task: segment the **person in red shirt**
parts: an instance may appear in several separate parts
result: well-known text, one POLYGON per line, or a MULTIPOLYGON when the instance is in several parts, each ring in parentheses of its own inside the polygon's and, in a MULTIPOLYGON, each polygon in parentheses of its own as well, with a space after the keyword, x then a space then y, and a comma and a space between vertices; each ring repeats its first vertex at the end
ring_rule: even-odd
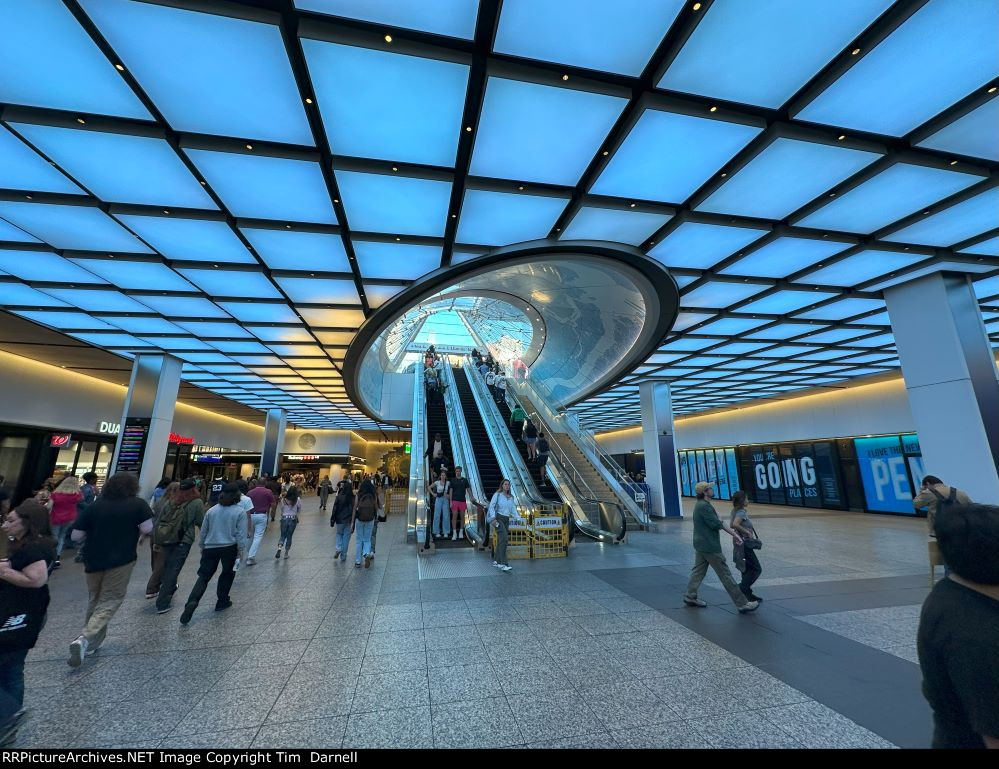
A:
POLYGON ((52 565, 53 570, 61 567, 60 559, 65 541, 65 537, 77 515, 77 503, 83 499, 78 478, 68 474, 51 494, 52 507, 50 513, 50 523, 55 543, 55 559, 52 565))
POLYGON ((261 482, 253 482, 247 494, 254 506, 248 513, 248 538, 252 536, 252 541, 247 554, 247 565, 252 565, 256 563, 256 554, 263 536, 266 530, 268 521, 268 514, 275 503, 274 493, 261 482))

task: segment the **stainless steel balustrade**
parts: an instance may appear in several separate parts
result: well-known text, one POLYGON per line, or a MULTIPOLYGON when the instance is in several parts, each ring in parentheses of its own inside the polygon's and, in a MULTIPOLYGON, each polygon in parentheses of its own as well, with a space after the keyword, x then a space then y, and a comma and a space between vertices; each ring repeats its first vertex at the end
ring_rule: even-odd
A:
POLYGON ((426 513, 427 475, 427 465, 425 455, 427 447, 426 422, 426 395, 423 377, 423 365, 416 365, 414 369, 414 377, 413 418, 411 432, 411 454, 408 498, 407 503, 407 541, 412 542, 416 540, 417 526, 424 525, 429 529, 426 513))

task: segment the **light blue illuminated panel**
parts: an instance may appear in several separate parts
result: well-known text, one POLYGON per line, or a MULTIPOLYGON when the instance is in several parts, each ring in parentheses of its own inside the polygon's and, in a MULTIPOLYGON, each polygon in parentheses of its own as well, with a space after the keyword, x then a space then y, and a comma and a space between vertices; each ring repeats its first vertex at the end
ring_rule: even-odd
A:
POLYGON ((780 323, 765 329, 758 330, 747 334, 747 338, 755 339, 778 340, 784 340, 804 334, 810 331, 817 330, 826 327, 821 325, 812 326, 807 324, 791 323, 780 323))
POLYGON ((999 5, 993 0, 962 0, 958 7, 950 0, 931 0, 885 39, 793 117, 803 120, 898 136, 909 132, 999 75, 999 5))
POLYGON ((179 131, 211 134, 312 145, 313 141, 279 28, 274 25, 126 0, 82 0, 82 5, 173 128, 179 131))
MULTIPOLYGON (((884 240, 940 246, 950 246, 999 227, 999 188, 992 188, 961 203, 956 204, 906 227, 885 237, 884 240)), ((999 124, 995 128, 999 134, 999 124)))
POLYGON ((154 138, 28 124, 14 123, 13 127, 32 143, 102 200, 112 202, 157 205, 172 205, 196 208, 217 209, 216 205, 165 140, 154 138))
MULTIPOLYGON (((438 246, 358 241, 354 239, 353 246, 361 274, 365 278, 403 279, 413 280, 440 267, 442 249, 438 246)), ((370 293, 370 288, 366 288, 366 293, 370 293)))
POLYGON ((0 271, 8 273, 27 281, 56 281, 66 283, 84 283, 101 284, 106 281, 53 253, 47 252, 0 250, 0 271))
POLYGON ((37 243, 38 239, 0 218, 0 241, 24 242, 37 243))
POLYGON ((213 297, 240 297, 270 299, 280 299, 281 295, 262 272, 238 270, 218 270, 206 269, 182 269, 178 271, 206 294, 213 297))
POLYGON ((229 153, 195 149, 184 149, 232 214, 239 217, 336 224, 336 219, 319 164, 315 162, 248 154, 229 153))
POLYGON ((365 284, 365 293, 367 301, 370 307, 375 308, 380 306, 397 294, 402 291, 404 287, 400 286, 386 286, 365 284))
POLYGON ((735 335, 751 330, 766 323, 766 320, 734 317, 720 319, 708 324, 698 329, 697 333, 710 334, 735 335))
POLYGON ((143 305, 125 295, 117 291, 90 289, 62 288, 47 288, 43 290, 56 298, 90 312, 121 312, 142 313, 147 311, 143 305))
POLYGON ((601 0, 504 0, 494 45, 496 51, 526 58, 567 64, 578 67, 636 76, 640 74, 683 6, 683 0, 622 0, 612 3, 601 0))
POLYGON ((149 120, 150 116, 136 96, 60 0, 32 0, 32 2, 0 2, 0 73, 0 102, 100 114, 107 114, 149 120))
POLYGON ((81 189, 4 127, 0 126, 0 188, 15 189, 73 194, 85 194, 81 189))
POLYGON ((340 235, 334 234, 249 228, 241 228, 243 233, 270 269, 317 270, 331 272, 350 272, 351 268, 340 235))
POLYGON ((246 338, 251 337, 250 333, 237 324, 230 322, 203 322, 178 320, 177 323, 191 333, 200 338, 221 338, 225 337, 246 338))
POLYGON ((149 249, 136 238, 98 208, 94 207, 0 201, 0 216, 58 249, 121 251, 148 253, 149 249))
POLYGON ((222 310, 207 299, 194 297, 160 296, 144 296, 140 298, 143 304, 167 317, 179 319, 202 318, 224 318, 228 316, 222 310))
POLYGON ((303 44, 326 132, 334 154, 446 166, 454 166, 461 124, 469 67, 462 64, 383 51, 304 39, 303 44))
POLYGON ((593 194, 681 203, 758 134, 762 128, 647 109, 614 154, 589 191, 593 194))
POLYGON ((492 77, 488 81, 471 160, 470 175, 574 186, 627 103, 628 99, 572 89, 492 77))
POLYGON ((567 204, 568 198, 493 192, 480 190, 468 189, 465 193, 455 241, 462 243, 488 245, 504 245, 546 237, 567 204))
POLYGON ((999 97, 994 97, 986 103, 946 126, 918 144, 917 146, 965 155, 999 161, 999 97))
POLYGON ((242 322, 298 323, 300 318, 285 304, 225 302, 219 302, 220 306, 236 319, 242 322))
POLYGON ((343 280, 321 279, 289 277, 276 277, 275 280, 293 302, 323 304, 359 304, 359 300, 353 280, 343 280))
POLYGON ((723 274, 730 274, 761 277, 782 278, 816 263, 829 256, 850 248, 852 244, 825 240, 816 240, 786 237, 781 237, 769 243, 729 266, 718 271, 723 274))
POLYGON ((786 314, 835 296, 833 292, 815 291, 783 290, 740 307, 739 312, 781 315, 786 314))
POLYGON ((422 31, 440 35, 470 39, 474 36, 478 0, 435 0, 430 3, 417 0, 331 0, 295 0, 296 7, 302 9, 422 31))
POLYGON ((67 307, 67 304, 54 297, 20 283, 14 283, 0 282, 0 306, 24 306, 36 308, 41 307, 67 307))
POLYGON ((706 13, 659 83, 662 88, 774 108, 779 108, 891 4, 890 0, 843 0, 812 2, 797 0, 727 0, 713 5, 706 13))
POLYGON ((798 317, 804 319, 829 320, 840 320, 867 312, 884 308, 884 302, 880 300, 857 298, 846 298, 826 305, 822 307, 802 313, 798 317))
POLYGON ((115 316, 106 318, 107 322, 123 330, 136 334, 181 334, 185 333, 183 329, 161 318, 115 316))
POLYGON ((60 312, 30 311, 20 310, 12 313, 44 325, 60 330, 77 330, 81 329, 98 330, 115 330, 113 326, 84 313, 72 312, 60 312))
POLYGON ((798 226, 866 233, 870 233, 981 181, 981 177, 899 162, 865 182, 836 198, 818 210, 794 222, 798 226))
POLYGON ((907 267, 928 258, 926 255, 900 252, 881 251, 868 249, 805 275, 796 280, 803 282, 821 285, 844 286, 854 286, 907 267))
POLYGON ((681 296, 680 303, 682 307, 723 309, 763 291, 770 286, 748 283, 709 282, 681 296))
POLYGON ((585 239, 614 241, 638 246, 671 219, 671 215, 618 209, 609 209, 583 205, 561 235, 561 239, 585 239))
POLYGON ((170 259, 200 261, 239 263, 255 263, 254 259, 225 222, 216 221, 185 219, 174 217, 158 217, 120 214, 116 216, 164 256, 170 259))
POLYGON ((743 247, 767 234, 767 230, 754 229, 688 222, 684 222, 666 238, 660 242, 650 251, 649 255, 670 266, 706 269, 731 255, 743 247))
POLYGON ((127 334, 99 334, 73 333, 72 336, 102 349, 112 347, 146 348, 152 346, 149 342, 139 339, 127 334))
POLYGON ((961 249, 960 253, 969 253, 995 256, 999 256, 999 236, 996 236, 971 246, 961 249))
POLYGON ((451 182, 339 170, 335 174, 350 228, 356 232, 373 232, 441 237, 444 233, 451 192, 451 182))
POLYGON ((879 158, 880 154, 823 144, 779 138, 748 163, 696 208, 696 210, 763 218, 782 219, 879 158))

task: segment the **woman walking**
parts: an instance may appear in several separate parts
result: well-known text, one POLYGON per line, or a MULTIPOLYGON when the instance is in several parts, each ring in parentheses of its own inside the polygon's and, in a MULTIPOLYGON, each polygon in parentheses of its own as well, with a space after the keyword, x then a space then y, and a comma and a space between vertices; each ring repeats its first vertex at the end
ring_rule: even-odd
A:
POLYGON ((441 471, 438 476, 438 480, 430 484, 430 492, 434 502, 434 508, 431 531, 433 538, 437 539, 451 534, 449 513, 451 497, 451 487, 446 472, 441 471))
POLYGON ((352 524, 357 536, 355 551, 355 568, 359 568, 363 557, 365 569, 370 566, 371 556, 371 539, 377 515, 377 498, 371 477, 365 477, 361 483, 354 503, 352 524))
POLYGON ((156 597, 156 609, 159 614, 167 613, 177 588, 177 578, 183 567, 196 538, 197 528, 203 525, 205 508, 194 480, 188 479, 178 483, 178 489, 170 495, 170 500, 158 515, 152 538, 163 566, 160 575, 159 587, 156 597))
POLYGON ((503 479, 500 487, 493 496, 488 508, 487 522, 494 522, 496 527, 496 543, 495 547, 493 565, 506 573, 513 570, 508 563, 506 552, 511 518, 517 516, 515 503, 511 491, 511 485, 509 479, 503 479))
POLYGON ((280 502, 281 515, 280 538, 275 558, 281 558, 282 546, 284 550, 284 558, 288 559, 295 529, 298 525, 301 508, 301 503, 297 486, 291 485, 286 492, 280 502))
POLYGON ((65 544, 66 536, 70 533, 71 527, 77 516, 77 505, 83 498, 78 478, 68 474, 51 494, 51 504, 50 521, 52 533, 55 543, 55 558, 51 565, 53 570, 61 567, 60 558, 65 544))
POLYGON ((25 714, 22 708, 24 695, 24 663, 29 650, 33 648, 44 623, 49 602, 48 567, 55 559, 55 544, 48 535, 48 513, 43 506, 32 500, 27 500, 6 515, 2 527, 9 540, 8 557, 0 561, 0 624, 4 631, 0 636, 0 747, 9 747, 25 714))
MULTIPOLYGON (((152 536, 150 540, 151 556, 151 574, 147 584, 145 598, 152 599, 158 596, 166 563, 165 553, 156 541, 156 537, 152 536)), ((163 513, 174 501, 180 488, 180 482, 171 482, 152 505, 154 533, 163 513)))
POLYGON ((189 596, 180 619, 181 625, 189 623, 210 581, 221 563, 222 570, 218 578, 216 612, 222 611, 232 606, 229 594, 235 575, 234 569, 236 561, 247 548, 247 528, 245 507, 240 504, 240 492, 237 484, 228 483, 223 486, 218 503, 206 512, 201 530, 200 543, 202 549, 201 560, 195 584, 189 596))
POLYGON ((320 504, 320 511, 326 511, 328 502, 329 496, 333 489, 329 477, 325 477, 319 486, 318 493, 320 504))
POLYGON ((333 508, 330 523, 331 527, 335 527, 336 535, 336 551, 334 557, 342 562, 346 560, 348 548, 351 536, 351 523, 353 515, 354 497, 352 485, 348 483, 341 483, 333 502, 333 508))
POLYGON ((733 544, 733 559, 742 576, 739 588, 749 601, 761 601, 762 599, 753 592, 752 587, 763 572, 756 552, 758 548, 752 546, 760 542, 754 526, 748 515, 746 492, 740 490, 732 494, 733 508, 730 523, 730 528, 738 533, 742 539, 742 544, 733 544))

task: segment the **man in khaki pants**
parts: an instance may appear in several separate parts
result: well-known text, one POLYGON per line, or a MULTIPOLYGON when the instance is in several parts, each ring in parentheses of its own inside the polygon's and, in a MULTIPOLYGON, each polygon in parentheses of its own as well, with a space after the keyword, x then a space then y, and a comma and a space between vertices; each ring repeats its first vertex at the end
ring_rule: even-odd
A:
POLYGON ((85 626, 80 636, 70 644, 69 666, 79 667, 88 653, 94 653, 106 637, 108 624, 125 598, 129 580, 137 558, 137 546, 140 535, 144 537, 153 532, 152 512, 148 504, 138 497, 138 479, 130 473, 118 473, 110 478, 105 484, 100 497, 76 518, 72 538, 78 542, 85 540, 84 562, 90 600, 88 606, 85 626))

